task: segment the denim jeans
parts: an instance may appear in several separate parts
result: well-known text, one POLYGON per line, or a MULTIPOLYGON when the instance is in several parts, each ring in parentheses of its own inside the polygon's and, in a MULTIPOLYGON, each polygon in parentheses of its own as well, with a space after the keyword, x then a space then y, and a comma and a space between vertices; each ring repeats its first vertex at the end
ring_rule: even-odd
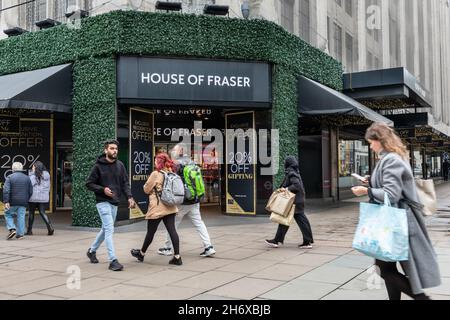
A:
MULTIPOLYGON (((178 207, 179 211, 176 215, 175 225, 177 229, 182 220, 185 215, 187 215, 191 221, 200 237, 203 245, 205 249, 211 246, 211 241, 206 227, 201 217, 200 208, 200 203, 189 205, 181 205, 178 207)), ((167 232, 165 247, 168 248, 172 248, 172 243, 169 235, 167 232)))
POLYGON ((101 202, 96 205, 98 211, 102 222, 102 227, 95 240, 91 246, 91 252, 96 252, 100 245, 105 241, 107 249, 108 255, 108 259, 111 261, 116 260, 113 239, 114 227, 114 223, 116 219, 118 207, 107 202, 101 202))
POLYGON ((5 210, 4 215, 5 215, 6 225, 8 230, 10 230, 15 229, 17 235, 23 236, 25 232, 25 221, 26 207, 20 206, 11 206, 9 210, 5 210), (17 229, 14 221, 14 216, 17 215, 17 229))

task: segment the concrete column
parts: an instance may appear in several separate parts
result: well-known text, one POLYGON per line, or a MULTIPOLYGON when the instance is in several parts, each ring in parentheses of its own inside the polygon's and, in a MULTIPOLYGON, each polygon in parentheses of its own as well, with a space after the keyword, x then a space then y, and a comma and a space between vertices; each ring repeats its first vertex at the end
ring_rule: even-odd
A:
POLYGON ((366 0, 358 0, 357 3, 357 16, 358 24, 357 33, 358 51, 358 55, 357 70, 354 71, 362 71, 366 69, 367 44, 366 41, 367 33, 367 29, 366 0))
POLYGON ((419 33, 418 12, 419 8, 418 5, 418 1, 423 1, 421 0, 406 0, 408 1, 412 1, 413 3, 413 15, 412 19, 413 23, 412 26, 414 34, 414 75, 416 75, 417 76, 420 72, 420 45, 419 38, 420 40, 419 33))
POLYGON ((382 28, 381 33, 382 37, 381 42, 382 40, 382 64, 383 68, 391 68, 390 53, 390 34, 389 29, 390 31, 389 8, 389 0, 381 0, 381 4, 382 28))
POLYGON ((315 46, 323 51, 328 52, 326 53, 331 54, 330 39, 328 39, 327 17, 328 9, 328 1, 316 0, 311 3, 315 3, 316 13, 314 18, 315 20, 314 29, 316 30, 316 34, 313 36, 316 40, 315 46))
POLYGON ((407 64, 406 39, 406 14, 405 1, 411 1, 409 0, 399 0, 399 12, 398 14, 400 30, 400 65, 402 66, 406 66, 407 64))

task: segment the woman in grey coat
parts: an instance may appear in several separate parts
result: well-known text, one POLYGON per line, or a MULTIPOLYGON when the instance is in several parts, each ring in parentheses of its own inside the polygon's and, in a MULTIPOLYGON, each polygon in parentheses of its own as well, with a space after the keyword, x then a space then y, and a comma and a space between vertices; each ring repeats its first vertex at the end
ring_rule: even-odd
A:
POLYGON ((36 161, 32 167, 32 171, 30 174, 30 179, 32 183, 33 189, 33 193, 29 201, 29 215, 28 224, 27 235, 32 235, 32 230, 36 208, 39 212, 43 220, 46 225, 48 231, 48 235, 54 235, 54 230, 50 221, 48 217, 45 212, 47 206, 49 202, 50 190, 50 175, 41 161, 36 161))
POLYGON ((386 192, 393 206, 406 209, 407 214, 409 237, 409 260, 400 263, 405 275, 399 272, 397 268, 397 263, 377 260, 374 262, 380 269, 381 276, 385 281, 388 294, 390 300, 400 300, 402 292, 417 300, 429 300, 422 289, 439 286, 441 282, 439 269, 436 255, 426 229, 422 214, 423 206, 419 203, 413 174, 408 159, 408 151, 393 129, 382 123, 375 123, 366 131, 366 139, 370 144, 372 150, 377 153, 380 159, 376 166, 368 183, 370 187, 355 187, 351 189, 356 196, 369 195, 371 202, 384 203, 384 196, 386 192))

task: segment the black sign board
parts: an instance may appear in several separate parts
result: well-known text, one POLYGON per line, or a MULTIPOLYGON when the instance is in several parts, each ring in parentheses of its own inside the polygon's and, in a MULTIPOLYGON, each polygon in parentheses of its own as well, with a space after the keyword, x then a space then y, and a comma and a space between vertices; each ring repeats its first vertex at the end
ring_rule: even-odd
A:
POLYGON ((208 60, 153 58, 144 57, 119 57, 117 70, 118 96, 120 103, 134 103, 158 105, 197 105, 220 106, 258 107, 271 107, 271 68, 269 64, 265 63, 208 60))
POLYGON ((396 130, 400 138, 405 139, 411 138, 415 138, 415 129, 401 129, 401 128, 396 130))
POLYGON ((0 134, 19 134, 20 132, 20 118, 16 116, 2 115, 0 115, 0 134))
POLYGON ((243 112, 243 113, 226 114, 226 208, 226 212, 232 214, 256 214, 256 165, 255 138, 254 134, 250 134, 255 127, 254 122, 254 112, 243 112))
MULTIPOLYGON (((35 161, 41 161, 50 171, 51 176, 53 176, 53 119, 20 119, 20 125, 21 129, 19 135, 0 134, 0 197, 3 197, 3 185, 7 176, 12 173, 12 163, 19 162, 23 164, 25 170, 30 170, 35 161)), ((3 203, 0 201, 0 213, 3 214, 3 203)), ((52 208, 52 194, 51 192, 50 203, 50 208, 52 208)))
POLYGON ((132 194, 137 204, 136 208, 130 210, 130 219, 142 217, 147 212, 148 206, 148 195, 143 192, 143 187, 153 169, 153 137, 154 117, 152 113, 144 110, 130 108, 130 144, 130 159, 129 163, 130 167, 130 182, 132 194))

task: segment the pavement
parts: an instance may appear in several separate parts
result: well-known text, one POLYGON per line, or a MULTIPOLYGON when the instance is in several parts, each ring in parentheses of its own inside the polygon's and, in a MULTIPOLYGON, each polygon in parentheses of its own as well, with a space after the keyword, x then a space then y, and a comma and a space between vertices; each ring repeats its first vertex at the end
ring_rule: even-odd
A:
MULTIPOLYGON (((249 299, 262 300, 387 300, 387 295, 383 280, 377 275, 373 267, 373 259, 365 256, 352 249, 351 245, 355 228, 358 221, 358 202, 366 200, 362 198, 333 204, 308 206, 308 214, 314 233, 315 245, 312 250, 305 251, 297 247, 301 240, 301 233, 296 225, 288 231, 284 247, 276 249, 267 248, 263 239, 273 238, 277 227, 266 217, 247 218, 223 216, 208 209, 204 218, 217 253, 213 258, 202 258, 198 256, 202 249, 199 236, 187 220, 179 228, 183 266, 168 266, 169 257, 156 255, 156 250, 163 245, 165 234, 162 223, 143 263, 139 263, 129 253, 131 248, 140 248, 145 235, 145 221, 118 227, 114 236, 117 257, 125 267, 121 272, 109 271, 106 250, 103 245, 98 252, 99 264, 90 264, 86 256, 86 251, 96 235, 97 229, 79 228, 56 224, 55 236, 48 237, 41 223, 36 224, 33 235, 21 240, 5 241, 7 232, 0 220, 0 299, 34 300, 57 299, 154 300, 218 300, 249 299)), ((435 216, 425 218, 438 256, 442 278, 442 286, 425 290, 434 300, 450 300, 450 235, 448 227, 450 223, 450 183, 437 185, 439 212, 435 216)))

